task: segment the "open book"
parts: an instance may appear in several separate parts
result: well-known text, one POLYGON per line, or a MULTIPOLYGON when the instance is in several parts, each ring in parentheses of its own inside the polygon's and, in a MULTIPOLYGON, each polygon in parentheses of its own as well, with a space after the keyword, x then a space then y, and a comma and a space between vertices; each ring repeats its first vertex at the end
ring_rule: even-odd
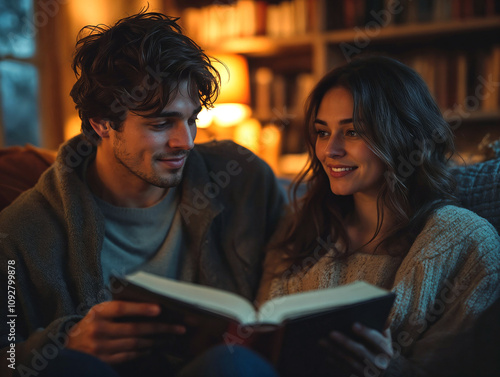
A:
POLYGON ((321 338, 326 338, 329 332, 336 330, 351 334, 352 324, 357 321, 377 330, 382 330, 392 306, 395 294, 361 281, 339 287, 305 292, 272 299, 265 303, 257 310, 250 301, 233 293, 210 287, 165 278, 144 272, 137 272, 117 279, 122 283, 121 289, 114 289, 113 299, 156 302, 162 306, 162 313, 157 320, 187 324, 188 332, 180 337, 173 348, 179 355, 193 356, 213 345, 223 343, 231 347, 237 344, 248 346, 260 352, 283 370, 287 368, 309 368, 309 363, 313 367, 318 364, 317 358, 321 357, 318 343, 321 338))

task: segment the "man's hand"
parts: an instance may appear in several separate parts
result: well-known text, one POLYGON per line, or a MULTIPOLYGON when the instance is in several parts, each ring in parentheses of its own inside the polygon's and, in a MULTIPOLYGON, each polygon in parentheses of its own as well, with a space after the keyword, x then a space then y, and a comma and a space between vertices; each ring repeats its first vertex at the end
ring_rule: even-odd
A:
POLYGON ((322 345, 328 349, 330 354, 330 360, 333 361, 334 365, 345 364, 349 365, 352 370, 360 376, 364 376, 364 370, 368 367, 374 366, 383 372, 388 366, 393 356, 392 342, 390 328, 388 327, 381 333, 373 329, 368 328, 356 322, 353 326, 353 331, 361 339, 356 341, 343 334, 335 331, 329 334, 329 341, 322 341, 322 345))
POLYGON ((158 336, 164 334, 183 334, 186 330, 184 326, 149 321, 139 322, 123 322, 124 317, 155 317, 159 315, 161 310, 159 306, 155 304, 118 301, 108 301, 92 307, 85 317, 70 330, 67 348, 90 354, 110 364, 122 363, 148 354, 158 341, 158 336), (155 335, 157 339, 153 339, 155 335))

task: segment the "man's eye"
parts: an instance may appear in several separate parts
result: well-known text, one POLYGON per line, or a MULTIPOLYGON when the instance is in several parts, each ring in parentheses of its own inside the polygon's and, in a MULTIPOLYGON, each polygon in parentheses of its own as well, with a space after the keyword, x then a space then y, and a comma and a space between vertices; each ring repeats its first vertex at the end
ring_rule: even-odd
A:
POLYGON ((151 127, 155 129, 163 129, 167 128, 172 125, 172 122, 169 122, 168 121, 164 122, 151 124, 151 127))
POLYGON ((153 123, 152 128, 157 129, 163 129, 167 126, 166 125, 165 123, 160 123, 162 124, 154 124, 153 123))

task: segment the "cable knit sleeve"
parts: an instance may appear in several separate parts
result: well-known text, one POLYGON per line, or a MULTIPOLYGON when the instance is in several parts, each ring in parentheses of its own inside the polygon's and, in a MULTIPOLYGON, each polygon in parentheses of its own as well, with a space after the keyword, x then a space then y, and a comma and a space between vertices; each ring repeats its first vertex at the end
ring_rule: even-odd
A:
POLYGON ((392 315, 393 322, 391 328, 396 356, 386 372, 387 376, 401 375, 401 371, 413 370, 418 376, 420 368, 424 368, 434 354, 440 352, 436 348, 440 339, 459 332, 472 322, 500 297, 500 239, 494 228, 485 220, 467 210, 452 206, 447 206, 438 210, 428 221, 424 229, 415 241, 397 273, 393 289, 397 296, 392 315))

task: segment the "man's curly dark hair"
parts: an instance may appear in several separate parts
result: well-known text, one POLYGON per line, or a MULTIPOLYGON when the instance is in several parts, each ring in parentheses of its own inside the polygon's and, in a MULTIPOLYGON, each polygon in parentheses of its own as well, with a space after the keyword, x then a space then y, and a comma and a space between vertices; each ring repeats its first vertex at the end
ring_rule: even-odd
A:
POLYGON ((179 18, 173 18, 160 13, 143 11, 138 14, 121 19, 113 26, 109 27, 104 25, 86 26, 80 30, 72 67, 77 77, 77 81, 70 92, 82 121, 82 131, 91 140, 101 140, 90 124, 89 119, 98 118, 110 121, 112 129, 119 130, 129 111, 139 114, 159 114, 171 99, 171 95, 176 93, 179 83, 185 81, 189 83, 190 96, 200 98, 201 106, 211 108, 219 92, 220 76, 211 63, 210 59, 198 45, 183 33, 177 22, 179 18))

